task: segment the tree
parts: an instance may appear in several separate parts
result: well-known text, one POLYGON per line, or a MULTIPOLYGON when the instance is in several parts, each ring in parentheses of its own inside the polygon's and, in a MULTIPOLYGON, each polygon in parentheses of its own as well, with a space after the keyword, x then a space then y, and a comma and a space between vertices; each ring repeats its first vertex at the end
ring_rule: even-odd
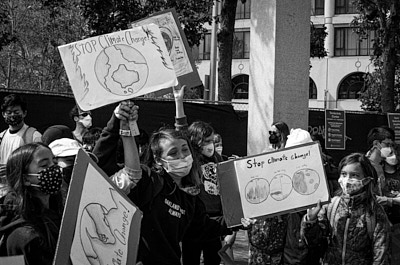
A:
POLYGON ((79 0, 10 0, 3 3, 2 7, 6 9, 8 22, 11 26, 11 31, 14 41, 6 46, 0 53, 0 84, 6 80, 6 87, 9 89, 16 89, 47 92, 66 92, 70 93, 68 81, 65 72, 57 47, 63 44, 78 40, 84 35, 83 24, 77 4, 79 0))
POLYGON ((139 19, 141 19, 156 12, 171 8, 175 8, 178 14, 178 18, 188 41, 190 48, 194 45, 199 45, 201 39, 207 30, 202 27, 206 23, 211 23, 211 16, 210 12, 213 2, 212 0, 187 0, 183 1, 169 0, 149 0, 145 1, 117 0, 81 0, 81 8, 83 12, 83 16, 87 19, 87 23, 89 28, 89 35, 92 36, 109 33, 118 30, 123 30, 129 28, 131 23, 139 19))
MULTIPOLYGON (((360 14, 352 21, 355 31, 362 36, 375 32, 375 36, 373 40, 374 44, 373 46, 374 52, 371 58, 377 71, 370 77, 376 79, 366 83, 372 85, 364 92, 368 93, 362 97, 362 103, 365 104, 365 108, 369 108, 365 98, 369 95, 380 95, 380 106, 382 112, 395 112, 395 86, 396 70, 399 66, 400 42, 400 2, 397 0, 354 0, 353 3, 360 14)), ((379 99, 379 97, 374 98, 379 99)))

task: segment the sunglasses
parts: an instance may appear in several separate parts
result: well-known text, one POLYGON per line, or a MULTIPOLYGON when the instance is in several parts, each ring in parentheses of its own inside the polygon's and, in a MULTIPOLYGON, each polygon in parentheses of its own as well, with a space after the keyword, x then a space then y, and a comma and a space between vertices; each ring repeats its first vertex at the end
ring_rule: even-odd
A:
POLYGON ((91 113, 87 112, 83 113, 80 113, 79 116, 85 117, 89 115, 91 115, 91 113))
POLYGON ((273 134, 277 135, 279 133, 275 131, 269 131, 270 136, 271 135, 273 134))

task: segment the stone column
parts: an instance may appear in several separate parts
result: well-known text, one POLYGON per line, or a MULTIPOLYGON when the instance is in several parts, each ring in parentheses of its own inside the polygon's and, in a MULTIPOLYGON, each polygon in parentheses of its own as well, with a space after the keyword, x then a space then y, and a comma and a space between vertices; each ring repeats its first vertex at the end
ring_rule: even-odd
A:
POLYGON ((328 33, 325 40, 325 50, 326 50, 328 54, 327 56, 329 57, 333 57, 334 53, 334 27, 332 22, 334 14, 335 8, 335 1, 329 0, 325 0, 324 4, 324 21, 326 28, 326 32, 328 33))
POLYGON ((310 59, 309 55, 310 43, 310 0, 261 0, 251 2, 250 61, 249 102, 248 133, 248 146, 247 151, 248 155, 258 154, 262 152, 269 146, 268 133, 273 122, 279 120, 286 122, 290 128, 308 128, 309 69, 310 59))

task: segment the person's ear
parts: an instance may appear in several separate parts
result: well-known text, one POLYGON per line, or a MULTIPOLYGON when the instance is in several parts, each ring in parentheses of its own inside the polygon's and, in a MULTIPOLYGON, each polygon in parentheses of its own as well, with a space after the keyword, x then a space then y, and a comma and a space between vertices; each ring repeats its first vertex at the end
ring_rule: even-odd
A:
POLYGON ((79 120, 79 117, 78 116, 74 116, 73 120, 76 122, 80 121, 79 120))
POLYGON ((156 163, 157 164, 161 166, 163 165, 161 159, 155 156, 153 156, 154 160, 156 163))

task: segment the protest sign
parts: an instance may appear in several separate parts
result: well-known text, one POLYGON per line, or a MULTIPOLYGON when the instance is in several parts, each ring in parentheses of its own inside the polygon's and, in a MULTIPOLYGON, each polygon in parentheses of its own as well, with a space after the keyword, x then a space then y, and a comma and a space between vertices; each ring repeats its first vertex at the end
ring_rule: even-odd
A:
POLYGON ((53 264, 57 265, 72 264, 86 265, 99 264, 136 264, 136 260, 139 241, 140 229, 140 225, 142 214, 140 210, 121 192, 89 157, 83 150, 80 150, 77 156, 67 198, 57 246, 55 259, 53 264))
POLYGON ((180 25, 175 9, 169 9, 156 13, 147 18, 133 22, 132 25, 133 27, 145 25, 151 23, 158 25, 160 29, 177 76, 180 83, 190 87, 194 87, 202 85, 197 69, 194 63, 186 37, 180 25))
POLYGON ((177 85, 176 75, 166 47, 159 28, 154 24, 149 24, 144 26, 94 37, 58 47, 76 101, 80 108, 85 111, 94 109, 102 106, 143 95, 152 92, 177 85))
POLYGON ((217 168, 220 184, 220 193, 223 207, 224 217, 228 227, 241 225, 241 217, 254 218, 262 216, 271 216, 306 209, 316 204, 319 199, 323 203, 330 200, 328 186, 325 173, 319 144, 315 142, 258 155, 246 157, 220 163, 217 168))
POLYGON ((0 265, 25 265, 25 260, 23 255, 18 255, 14 256, 0 257, 0 265))

